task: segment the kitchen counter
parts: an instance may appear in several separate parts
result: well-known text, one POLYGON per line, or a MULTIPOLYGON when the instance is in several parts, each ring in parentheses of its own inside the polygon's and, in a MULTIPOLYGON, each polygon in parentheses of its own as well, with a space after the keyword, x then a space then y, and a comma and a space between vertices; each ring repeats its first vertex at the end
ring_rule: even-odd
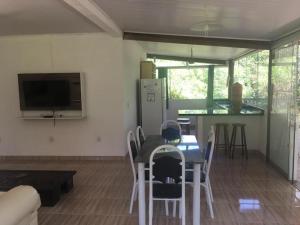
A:
POLYGON ((246 126, 246 131, 248 147, 251 150, 257 150, 266 148, 264 143, 266 131, 265 132, 266 122, 266 118, 264 115, 264 110, 254 106, 246 104, 242 105, 240 112, 233 112, 231 108, 231 103, 228 101, 223 100, 223 101, 214 101, 214 107, 209 108, 197 109, 178 109, 178 117, 190 117, 194 116, 196 119, 196 129, 197 139, 202 143, 206 143, 207 135, 209 131, 211 126, 217 123, 226 123, 231 126, 229 126, 229 131, 230 133, 232 128, 231 124, 236 123, 244 123, 246 126))

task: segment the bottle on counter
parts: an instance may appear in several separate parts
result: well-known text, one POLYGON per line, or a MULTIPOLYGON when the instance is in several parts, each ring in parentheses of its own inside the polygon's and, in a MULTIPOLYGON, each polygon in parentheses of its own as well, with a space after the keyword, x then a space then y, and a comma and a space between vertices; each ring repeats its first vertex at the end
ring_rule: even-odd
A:
POLYGON ((243 86, 239 83, 237 82, 233 84, 231 90, 231 109, 233 113, 240 113, 242 105, 242 100, 243 86))

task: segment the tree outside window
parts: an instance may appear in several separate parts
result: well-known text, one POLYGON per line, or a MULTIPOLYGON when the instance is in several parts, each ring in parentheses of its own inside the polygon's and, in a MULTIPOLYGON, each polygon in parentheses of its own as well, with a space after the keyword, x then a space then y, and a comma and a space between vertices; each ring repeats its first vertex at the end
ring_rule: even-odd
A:
POLYGON ((258 104, 266 104, 267 100, 268 92, 268 71, 269 55, 269 51, 258 51, 260 52, 255 52, 244 57, 239 59, 240 60, 235 61, 234 74, 234 82, 240 82, 243 86, 243 99, 247 99, 253 101, 258 104))
POLYGON ((208 72, 208 68, 183 68, 179 69, 168 69, 168 75, 169 95, 170 99, 206 99, 207 95, 207 88, 208 72))
POLYGON ((220 66, 215 66, 214 71, 214 81, 213 98, 216 99, 228 99, 228 67, 220 66))

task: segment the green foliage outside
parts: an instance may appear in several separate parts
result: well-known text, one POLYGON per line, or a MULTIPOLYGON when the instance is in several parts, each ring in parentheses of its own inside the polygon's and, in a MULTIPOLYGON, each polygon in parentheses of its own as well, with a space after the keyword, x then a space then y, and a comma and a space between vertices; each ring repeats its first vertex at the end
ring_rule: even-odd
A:
POLYGON ((288 91, 292 91, 293 84, 296 82, 295 78, 296 80, 295 72, 297 68, 296 61, 297 63, 297 58, 296 54, 298 46, 291 45, 291 46, 280 48, 275 50, 275 56, 272 62, 272 84, 275 85, 274 88, 279 91, 284 92, 288 91))
POLYGON ((228 67, 215 67, 214 72, 214 86, 213 95, 214 99, 228 99, 228 67))
MULTIPOLYGON (((168 90, 170 99, 206 99, 207 97, 208 67, 204 64, 197 64, 189 65, 185 62, 162 60, 155 60, 156 66, 169 67, 168 72, 168 90), (200 67, 192 67, 196 65, 200 67)), ((268 90, 268 73, 269 51, 259 51, 246 56, 235 61, 234 76, 234 82, 240 82, 243 86, 243 99, 251 99, 255 101, 261 101, 265 104, 267 102, 268 90)), ((228 66, 215 66, 214 75, 214 88, 213 93, 214 99, 228 99, 228 66)))
POLYGON ((207 96, 207 88, 208 72, 208 68, 183 68, 179 69, 168 69, 168 75, 169 95, 170 99, 205 99, 207 96))
POLYGON ((294 107, 297 103, 299 107, 299 101, 297 98, 299 95, 299 87, 297 79, 297 51, 298 45, 292 45, 276 49, 274 53, 274 58, 272 62, 272 112, 282 113, 286 113, 294 115, 296 108, 294 107))
POLYGON ((269 51, 260 51, 254 53, 235 61, 234 74, 234 82, 240 82, 243 86, 243 99, 267 99, 268 93, 268 73, 269 51))
MULTIPOLYGON (((169 95, 171 99, 206 99, 207 97, 208 67, 198 67, 196 68, 169 69, 168 72, 169 95)), ((216 66, 214 76, 214 99, 228 99, 228 67, 222 66, 216 66)))

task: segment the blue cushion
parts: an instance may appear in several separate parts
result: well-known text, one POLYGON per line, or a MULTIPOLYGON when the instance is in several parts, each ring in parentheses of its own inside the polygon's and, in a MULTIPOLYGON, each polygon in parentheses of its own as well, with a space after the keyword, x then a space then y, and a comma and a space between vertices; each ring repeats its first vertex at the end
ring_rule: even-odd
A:
POLYGON ((154 183, 153 186, 153 197, 156 198, 170 198, 168 199, 181 198, 182 196, 182 188, 181 184, 172 184, 168 183, 164 184, 158 183, 154 183))
MULTIPOLYGON (((185 177, 185 181, 188 182, 193 182, 193 171, 186 171, 185 177)), ((205 182, 206 176, 204 172, 202 170, 201 172, 201 178, 200 182, 203 183, 205 182)))
POLYGON ((211 147, 212 143, 210 142, 208 142, 207 147, 205 153, 205 160, 208 161, 209 159, 210 154, 211 150, 211 147))

